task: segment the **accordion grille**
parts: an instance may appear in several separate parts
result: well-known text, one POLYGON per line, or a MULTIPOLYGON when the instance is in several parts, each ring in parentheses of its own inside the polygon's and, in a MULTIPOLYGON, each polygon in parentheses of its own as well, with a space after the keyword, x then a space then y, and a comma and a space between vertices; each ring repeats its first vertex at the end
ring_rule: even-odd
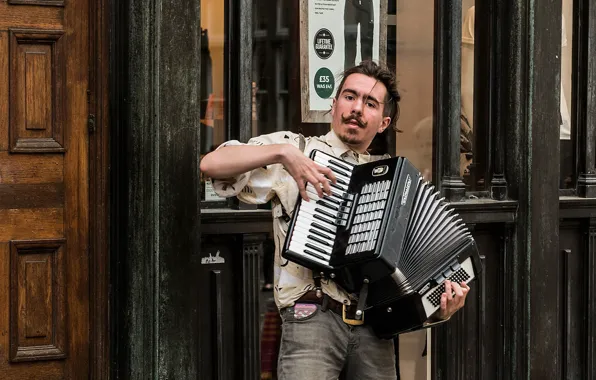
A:
MULTIPOLYGON (((444 285, 442 285, 433 290, 431 294, 428 295, 428 299, 431 304, 435 307, 440 306, 440 299, 442 294, 444 293, 445 289, 444 285)), ((466 271, 465 269, 461 268, 448 278, 454 282, 460 283, 464 281, 468 281, 471 277, 466 271)))

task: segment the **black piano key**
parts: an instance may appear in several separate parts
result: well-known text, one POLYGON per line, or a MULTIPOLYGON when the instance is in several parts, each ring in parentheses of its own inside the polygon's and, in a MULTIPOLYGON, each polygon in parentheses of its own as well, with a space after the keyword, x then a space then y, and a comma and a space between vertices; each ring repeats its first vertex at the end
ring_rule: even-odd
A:
POLYGON ((316 203, 323 206, 333 210, 335 211, 339 211, 339 207, 330 203, 325 200, 318 200, 316 203))
POLYGON ((349 186, 349 184, 345 181, 340 178, 337 178, 336 176, 336 182, 340 184, 345 186, 349 186))
POLYGON ((305 247, 309 248, 324 254, 326 255, 330 254, 329 253, 318 247, 314 245, 307 242, 307 243, 304 244, 305 247))
POLYGON ((342 187, 337 185, 338 184, 334 184, 330 182, 329 184, 331 188, 334 188, 339 190, 343 192, 344 191, 346 191, 346 189, 342 187))
MULTIPOLYGON (((337 169, 330 166, 327 167, 332 170, 335 173, 333 174, 338 174, 343 176, 347 178, 350 178, 350 174, 347 173, 337 169)), ((337 176, 336 177, 337 179, 337 176)))
POLYGON ((335 218, 338 216, 333 214, 327 211, 326 210, 319 207, 316 207, 314 211, 321 214, 331 218, 335 218))
POLYGON ((329 258, 327 257, 321 256, 319 253, 311 251, 312 250, 305 249, 304 252, 305 253, 312 256, 324 261, 325 262, 329 262, 329 258))
POLYGON ((315 222, 310 225, 314 227, 315 227, 320 230, 331 234, 334 235, 335 235, 335 232, 332 230, 318 223, 315 222))
POLYGON ((338 161, 333 159, 329 159, 328 162, 342 169, 349 171, 351 170, 350 167, 338 161))
POLYGON ((320 236, 320 237, 329 241, 333 241, 334 239, 333 237, 325 234, 316 229, 312 228, 308 230, 311 233, 320 236))
POLYGON ((320 215, 316 214, 312 216, 314 217, 313 218, 323 221, 331 225, 335 225, 334 221, 323 217, 320 215))
POLYGON ((330 246, 328 247, 333 247, 333 245, 327 241, 318 237, 314 235, 308 235, 308 239, 310 239, 323 245, 330 246))

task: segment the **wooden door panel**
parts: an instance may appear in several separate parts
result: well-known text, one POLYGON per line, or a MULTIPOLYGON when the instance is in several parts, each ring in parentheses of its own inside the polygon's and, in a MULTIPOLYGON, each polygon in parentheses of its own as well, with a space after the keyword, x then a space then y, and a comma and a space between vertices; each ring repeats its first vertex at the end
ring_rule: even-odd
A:
POLYGON ((90 321, 89 306, 88 209, 88 147, 87 128, 89 77, 89 57, 88 0, 0 0, 0 378, 5 379, 84 379, 89 377, 89 339, 90 321))
POLYGON ((46 6, 40 7, 16 5, 9 4, 5 1, 0 1, 0 30, 6 31, 10 28, 22 28, 51 29, 58 28, 63 26, 64 14, 67 8, 61 7, 54 7, 46 6))
POLYGON ((10 361, 14 362, 66 358, 65 303, 64 265, 65 245, 64 238, 53 240, 13 241, 10 244, 10 334, 10 361))
POLYGON ((9 33, 9 84, 10 88, 9 103, 10 122, 9 127, 9 148, 11 152, 64 152, 63 139, 64 106, 67 99, 64 95, 65 77, 65 59, 63 54, 64 36, 64 31, 57 29, 53 30, 19 29, 10 28, 9 33))

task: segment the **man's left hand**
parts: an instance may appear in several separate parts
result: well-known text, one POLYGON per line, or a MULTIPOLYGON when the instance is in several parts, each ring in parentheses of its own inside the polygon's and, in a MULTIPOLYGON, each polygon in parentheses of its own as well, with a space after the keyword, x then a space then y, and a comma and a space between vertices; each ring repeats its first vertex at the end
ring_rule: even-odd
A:
POLYGON ((449 318, 456 312, 464 306, 466 297, 470 289, 470 288, 464 281, 460 284, 446 280, 445 283, 445 292, 441 295, 440 306, 437 317, 444 320, 449 318))

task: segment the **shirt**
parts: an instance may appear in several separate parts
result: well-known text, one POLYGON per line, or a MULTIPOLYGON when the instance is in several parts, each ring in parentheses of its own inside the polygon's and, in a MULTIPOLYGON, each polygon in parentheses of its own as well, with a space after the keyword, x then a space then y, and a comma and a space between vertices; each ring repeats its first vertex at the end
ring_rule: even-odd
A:
MULTIPOLYGON (((246 173, 241 174, 233 178, 213 180, 214 189, 217 194, 224 197, 237 196, 240 201, 251 204, 262 204, 272 201, 273 230, 275 243, 274 288, 274 296, 276 304, 279 309, 292 306, 305 292, 315 289, 312 271, 302 266, 283 258, 281 252, 285 241, 288 224, 284 215, 291 216, 294 210, 299 194, 299 189, 294 179, 285 169, 282 164, 271 164, 266 167, 258 168, 246 173)), ((324 136, 304 138, 304 154, 308 156, 313 149, 317 149, 354 164, 362 164, 381 157, 358 153, 353 151, 340 140, 332 130, 324 136)), ((289 132, 277 132, 252 138, 248 141, 247 145, 291 144, 300 149, 300 135, 289 132)), ((322 279, 321 284, 322 291, 330 297, 341 303, 350 304, 352 300, 357 300, 356 295, 349 294, 330 279, 322 279)), ((233 145, 245 145, 236 140, 232 140, 224 143, 217 148, 233 145)))

